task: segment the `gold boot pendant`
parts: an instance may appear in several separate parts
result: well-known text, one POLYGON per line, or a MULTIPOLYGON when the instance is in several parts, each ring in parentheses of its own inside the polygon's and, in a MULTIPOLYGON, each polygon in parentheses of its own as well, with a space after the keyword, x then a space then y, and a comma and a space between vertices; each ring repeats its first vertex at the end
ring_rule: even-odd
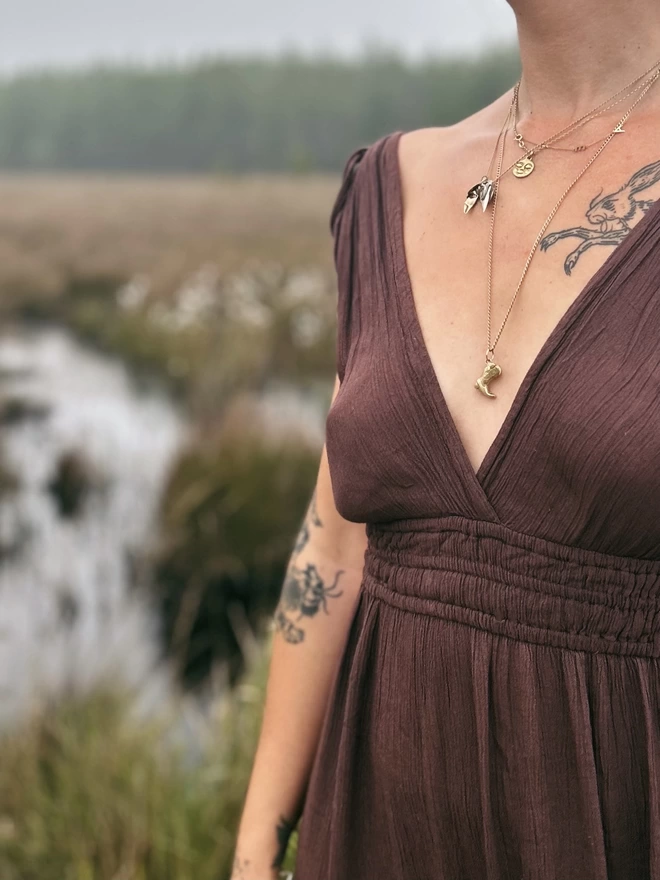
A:
POLYGON ((499 365, 492 361, 486 361, 486 363, 482 375, 475 381, 475 388, 487 397, 494 398, 497 396, 489 390, 488 384, 501 375, 502 371, 499 365))

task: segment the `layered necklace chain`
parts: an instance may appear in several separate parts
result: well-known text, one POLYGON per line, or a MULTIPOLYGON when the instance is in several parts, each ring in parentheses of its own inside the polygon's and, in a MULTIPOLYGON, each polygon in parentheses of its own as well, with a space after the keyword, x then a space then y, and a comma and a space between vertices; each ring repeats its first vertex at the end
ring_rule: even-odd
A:
MULTIPOLYGON (((535 167, 533 160, 533 155, 543 149, 549 149, 572 152, 582 152, 599 143, 603 140, 602 136, 589 143, 570 147, 564 147, 556 145, 552 138, 540 143, 526 142, 517 128, 517 121, 519 113, 519 82, 514 88, 513 101, 514 105, 513 114, 513 125, 514 137, 518 145, 526 155, 513 164, 512 171, 514 175, 519 178, 525 177, 532 173, 535 167)), ((583 125, 617 105, 646 87, 648 80, 643 79, 650 72, 647 71, 631 83, 622 93, 618 93, 602 105, 576 122, 573 130, 577 130, 578 125, 583 125)), ((623 129, 617 126, 613 133, 625 133, 623 129)))
MULTIPOLYGON (((532 155, 553 145, 571 134, 576 130, 609 110, 642 88, 655 81, 655 72, 660 66, 660 59, 649 68, 609 98, 578 119, 538 144, 534 144, 526 149, 523 156, 509 165, 504 171, 500 171, 494 179, 489 177, 497 149, 497 141, 489 165, 488 174, 483 176, 479 182, 468 190, 464 205, 464 212, 468 214, 479 200, 484 212, 493 197, 495 185, 500 178, 515 168, 519 169, 530 160, 532 155)), ((520 80, 514 88, 511 105, 517 109, 520 80)), ((510 106, 503 128, 509 125, 512 110, 510 106)), ((517 173, 516 177, 525 177, 534 170, 534 164, 526 173, 517 173)), ((623 133, 615 128, 615 133, 623 133)))
POLYGON ((521 158, 503 170, 504 149, 507 135, 512 126, 515 134, 519 83, 516 85, 504 124, 498 136, 489 168, 489 173, 496 155, 498 156, 496 175, 492 180, 486 175, 480 183, 469 191, 464 207, 465 214, 480 200, 484 211, 492 200, 493 204, 489 233, 488 263, 487 345, 484 370, 473 386, 488 398, 496 397, 489 389, 489 383, 502 375, 502 369, 494 360, 494 350, 522 286, 535 253, 546 231, 566 197, 618 133, 626 133, 623 127, 634 110, 660 76, 660 60, 654 66, 602 104, 561 131, 539 144, 532 145, 521 158), (491 327, 494 238, 497 209, 497 192, 501 178, 510 170, 519 178, 527 177, 535 168, 518 165, 531 160, 532 155, 569 134, 577 128, 638 91, 639 94, 615 126, 604 139, 594 154, 564 191, 548 215, 535 239, 525 263, 520 279, 498 331, 493 340, 491 327), (638 88, 632 86, 648 77, 638 88))

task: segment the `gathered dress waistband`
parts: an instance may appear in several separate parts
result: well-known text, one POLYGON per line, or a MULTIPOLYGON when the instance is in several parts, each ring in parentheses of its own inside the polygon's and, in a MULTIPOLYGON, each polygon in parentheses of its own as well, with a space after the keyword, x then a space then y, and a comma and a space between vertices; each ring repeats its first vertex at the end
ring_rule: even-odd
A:
POLYGON ((435 616, 527 642, 577 650, 660 658, 660 560, 646 560, 609 554, 558 543, 517 532, 502 524, 454 516, 367 523, 368 538, 362 588, 385 602, 406 611, 435 616))

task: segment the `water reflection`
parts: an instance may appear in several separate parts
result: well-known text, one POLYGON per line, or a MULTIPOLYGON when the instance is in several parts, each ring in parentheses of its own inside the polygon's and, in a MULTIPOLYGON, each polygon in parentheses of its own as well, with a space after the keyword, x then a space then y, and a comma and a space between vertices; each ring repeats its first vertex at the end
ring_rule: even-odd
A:
POLYGON ((2 419, 1 453, 3 474, 0 510, 0 723, 25 711, 36 698, 93 686, 106 676, 153 689, 166 688, 164 673, 153 673, 158 651, 154 616, 146 604, 145 592, 133 589, 136 560, 150 539, 166 472, 187 436, 184 420, 168 397, 156 388, 138 388, 121 363, 84 348, 62 329, 10 330, 0 336, 0 415, 2 419))

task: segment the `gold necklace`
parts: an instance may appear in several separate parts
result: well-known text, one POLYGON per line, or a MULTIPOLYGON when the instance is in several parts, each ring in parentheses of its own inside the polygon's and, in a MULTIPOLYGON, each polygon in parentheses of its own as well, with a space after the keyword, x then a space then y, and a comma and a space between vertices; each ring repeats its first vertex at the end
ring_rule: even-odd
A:
MULTIPOLYGON (((516 162, 512 169, 514 176, 520 179, 529 176, 535 168, 533 157, 535 153, 547 148, 561 151, 576 152, 583 152, 601 142, 603 137, 597 138, 591 142, 573 147, 565 147, 557 146, 551 142, 545 142, 537 143, 530 141, 525 142, 523 137, 517 129, 517 121, 519 113, 519 83, 515 85, 513 98, 514 108, 513 112, 514 118, 513 125, 514 137, 517 143, 526 155, 516 162)), ((638 84, 630 83, 626 92, 619 97, 615 95, 606 106, 602 105, 583 118, 582 124, 586 124, 609 110, 645 87, 647 83, 643 78, 646 74, 642 74, 638 79, 638 84)), ((621 129, 617 128, 614 133, 626 133, 621 129)))
MULTIPOLYGON (((534 255, 547 229, 566 197, 604 150, 615 136, 618 128, 622 127, 640 102, 660 75, 659 69, 646 85, 642 92, 628 109, 615 129, 609 133, 598 149, 562 194, 543 224, 533 244, 524 266, 521 277, 495 339, 491 341, 492 292, 494 236, 497 201, 497 192, 501 175, 506 137, 509 127, 508 123, 502 136, 499 152, 497 181, 494 186, 494 204, 490 225, 488 259, 488 302, 487 325, 487 344, 485 364, 482 374, 474 383, 474 387, 487 397, 492 398, 497 397, 489 389, 489 383, 502 375, 502 369, 494 360, 494 350, 522 286, 534 255)), ((511 107, 507 118, 507 124, 511 115, 511 107)))
MULTIPOLYGON (((646 90, 648 85, 654 83, 657 72, 656 68, 660 67, 660 59, 649 68, 609 98, 581 117, 541 143, 526 150, 525 155, 519 159, 515 161, 502 172, 502 176, 512 169, 515 177, 522 178, 528 176, 533 171, 535 166, 531 157, 537 150, 548 148, 556 141, 566 137, 579 128, 636 92, 640 88, 646 90), (633 88, 636 84, 644 79, 639 87, 633 88), (649 78, 645 80, 650 71, 654 71, 649 78)), ((514 87, 513 98, 514 114, 517 114, 518 100, 520 81, 514 87)), ((620 123, 614 128, 613 133, 624 133, 620 123)))
POLYGON ((574 147, 564 147, 552 145, 541 146, 540 144, 524 140, 521 134, 514 129, 514 138, 520 147, 524 152, 528 151, 530 147, 535 148, 542 149, 546 148, 561 151, 577 153, 586 151, 590 147, 594 146, 602 141, 602 135, 593 141, 586 144, 581 144, 574 147))
POLYGON ((491 169, 501 140, 505 135, 506 131, 509 127, 515 99, 515 92, 510 103, 507 115, 496 140, 488 167, 487 175, 483 176, 481 182, 471 189, 468 193, 464 206, 464 213, 468 213, 478 199, 481 202, 484 213, 494 194, 494 187, 500 178, 501 174, 498 174, 492 181, 490 178, 491 169))
MULTIPOLYGON (((487 174, 483 176, 479 182, 469 189, 463 205, 464 214, 468 214, 477 202, 481 203, 484 213, 494 195, 495 185, 510 170, 528 161, 530 155, 537 150, 545 148, 556 141, 564 138, 602 112, 617 102, 617 98, 624 93, 629 91, 634 84, 643 79, 652 71, 660 66, 660 59, 652 66, 594 109, 555 134, 546 139, 538 145, 527 150, 521 158, 515 161, 503 171, 500 171, 495 179, 490 178, 490 166, 487 174)), ((519 80, 514 88, 511 104, 504 125, 508 124, 512 112, 511 108, 517 100, 517 95, 520 84, 519 80)), ((656 79, 652 76, 648 82, 653 83, 656 79)), ((527 173, 531 173, 533 166, 527 173)), ((615 133, 621 133, 615 129, 615 133)))

